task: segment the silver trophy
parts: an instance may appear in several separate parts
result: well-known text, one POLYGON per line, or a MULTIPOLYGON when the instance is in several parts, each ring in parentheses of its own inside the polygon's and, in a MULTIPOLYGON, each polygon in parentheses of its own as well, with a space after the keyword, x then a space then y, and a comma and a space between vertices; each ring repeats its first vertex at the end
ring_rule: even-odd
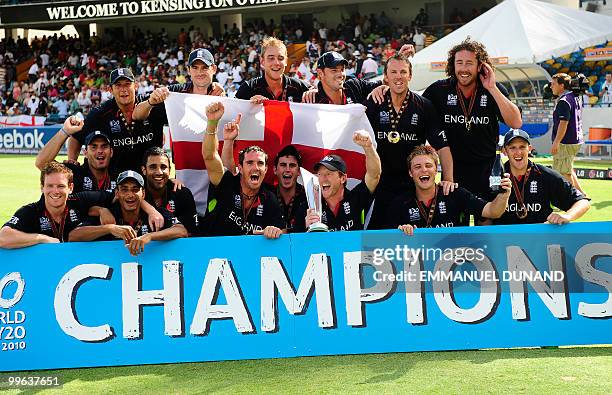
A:
MULTIPOLYGON (((314 209, 318 216, 321 218, 322 214, 322 200, 321 189, 317 177, 301 167, 301 174, 307 200, 308 206, 310 209, 314 209)), ((328 232, 329 230, 327 225, 319 221, 310 225, 307 230, 309 232, 328 232)))

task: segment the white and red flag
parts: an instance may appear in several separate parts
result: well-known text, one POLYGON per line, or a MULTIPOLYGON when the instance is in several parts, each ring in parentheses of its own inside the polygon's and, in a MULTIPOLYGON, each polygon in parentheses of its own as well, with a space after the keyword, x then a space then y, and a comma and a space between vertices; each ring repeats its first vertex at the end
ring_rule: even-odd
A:
POLYGON ((237 117, 238 113, 242 114, 239 137, 234 145, 235 163, 238 163, 238 154, 240 150, 251 145, 258 145, 265 150, 269 158, 268 172, 265 180, 273 185, 273 160, 280 149, 292 143, 299 151, 303 159, 302 166, 311 170, 315 163, 328 154, 338 154, 347 162, 348 179, 361 180, 365 174, 365 156, 362 149, 352 141, 353 132, 361 130, 369 133, 375 142, 373 131, 365 113, 365 107, 359 104, 342 105, 307 104, 273 101, 267 101, 262 105, 251 104, 249 101, 222 97, 179 93, 171 93, 165 103, 169 124, 176 175, 193 192, 199 212, 205 212, 208 187, 208 177, 201 153, 201 145, 206 127, 205 109, 208 104, 220 101, 224 104, 225 112, 219 124, 218 135, 221 151, 223 125, 237 117))

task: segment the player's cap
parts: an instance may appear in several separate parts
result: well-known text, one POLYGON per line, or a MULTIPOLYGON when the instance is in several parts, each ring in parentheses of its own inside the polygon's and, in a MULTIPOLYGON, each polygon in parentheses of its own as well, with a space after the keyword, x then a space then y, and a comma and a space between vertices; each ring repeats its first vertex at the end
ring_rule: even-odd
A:
POLYGON ((142 176, 138 173, 132 170, 126 170, 128 171, 121 172, 118 177, 117 180, 117 185, 121 185, 121 184, 129 179, 132 179, 136 181, 140 186, 144 188, 144 180, 142 176))
POLYGON ((526 143, 530 143, 530 138, 528 133, 520 129, 510 129, 505 135, 504 137, 503 144, 504 147, 508 145, 512 140, 518 137, 518 138, 522 138, 528 142, 526 143))
POLYGON ((348 62, 340 53, 333 51, 329 51, 320 56, 317 62, 317 68, 321 69, 337 67, 339 64, 343 64, 348 67, 348 62))
POLYGON ((134 83, 135 79, 135 78, 132 72, 129 68, 119 68, 114 70, 113 70, 110 75, 110 84, 113 85, 119 80, 123 78, 124 78, 134 83))
POLYGON ((94 139, 99 137, 104 139, 110 144, 111 142, 109 137, 103 132, 98 130, 90 133, 86 136, 85 141, 85 145, 90 145, 91 143, 94 139))
POLYGON ((336 155, 327 155, 314 165, 314 171, 316 172, 320 166, 324 166, 328 169, 332 171, 339 171, 346 174, 346 164, 344 160, 340 156, 336 155))
POLYGON ((212 54, 206 49, 202 48, 199 48, 192 51, 189 56, 188 61, 190 67, 197 60, 201 61, 207 66, 211 66, 214 62, 214 58, 212 54))

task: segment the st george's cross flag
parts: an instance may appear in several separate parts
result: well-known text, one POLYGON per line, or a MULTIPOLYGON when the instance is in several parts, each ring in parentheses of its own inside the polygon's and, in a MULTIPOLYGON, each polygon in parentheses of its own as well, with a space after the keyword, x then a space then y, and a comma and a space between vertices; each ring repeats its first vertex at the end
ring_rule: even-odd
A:
POLYGON ((275 183, 273 172, 274 159, 277 153, 285 146, 291 144, 296 147, 302 156, 302 166, 309 170, 327 154, 339 154, 347 163, 349 186, 365 176, 365 155, 363 149, 351 140, 355 131, 367 132, 375 143, 373 131, 365 113, 365 107, 360 104, 338 105, 293 103, 268 100, 262 104, 253 104, 248 101, 223 97, 180 93, 171 93, 165 103, 171 138, 171 143, 177 178, 183 182, 193 192, 198 212, 205 213, 209 181, 201 151, 201 146, 207 121, 204 110, 208 104, 221 101, 226 109, 218 127, 219 153, 223 143, 223 125, 235 119, 241 113, 240 133, 234 147, 235 163, 238 164, 239 151, 251 145, 257 145, 263 148, 268 155, 268 170, 265 181, 271 184, 275 183))

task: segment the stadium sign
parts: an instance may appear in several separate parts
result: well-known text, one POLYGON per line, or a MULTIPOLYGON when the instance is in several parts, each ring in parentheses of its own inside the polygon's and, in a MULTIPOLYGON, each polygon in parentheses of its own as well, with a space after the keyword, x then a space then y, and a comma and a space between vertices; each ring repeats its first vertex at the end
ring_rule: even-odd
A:
POLYGON ((139 0, 137 1, 73 1, 30 4, 23 4, 0 7, 0 13, 2 25, 20 27, 26 24, 37 23, 51 23, 77 21, 82 21, 92 22, 100 20, 138 16, 167 15, 177 15, 196 12, 227 11, 256 7, 273 6, 307 1, 305 0, 139 0))
POLYGON ((274 241, 255 236, 183 239, 165 243, 151 242, 139 257, 130 256, 122 242, 69 243, 0 251, 0 371, 120 365, 345 354, 612 343, 612 222, 570 224, 565 226, 537 225, 420 230, 411 238, 395 230, 285 235, 274 241))
MULTIPOLYGON (((16 127, 0 128, 0 154, 4 153, 17 154, 37 154, 43 147, 60 129, 62 125, 57 123, 57 125, 28 127, 16 127)), ((64 146, 61 153, 65 152, 64 146)))

